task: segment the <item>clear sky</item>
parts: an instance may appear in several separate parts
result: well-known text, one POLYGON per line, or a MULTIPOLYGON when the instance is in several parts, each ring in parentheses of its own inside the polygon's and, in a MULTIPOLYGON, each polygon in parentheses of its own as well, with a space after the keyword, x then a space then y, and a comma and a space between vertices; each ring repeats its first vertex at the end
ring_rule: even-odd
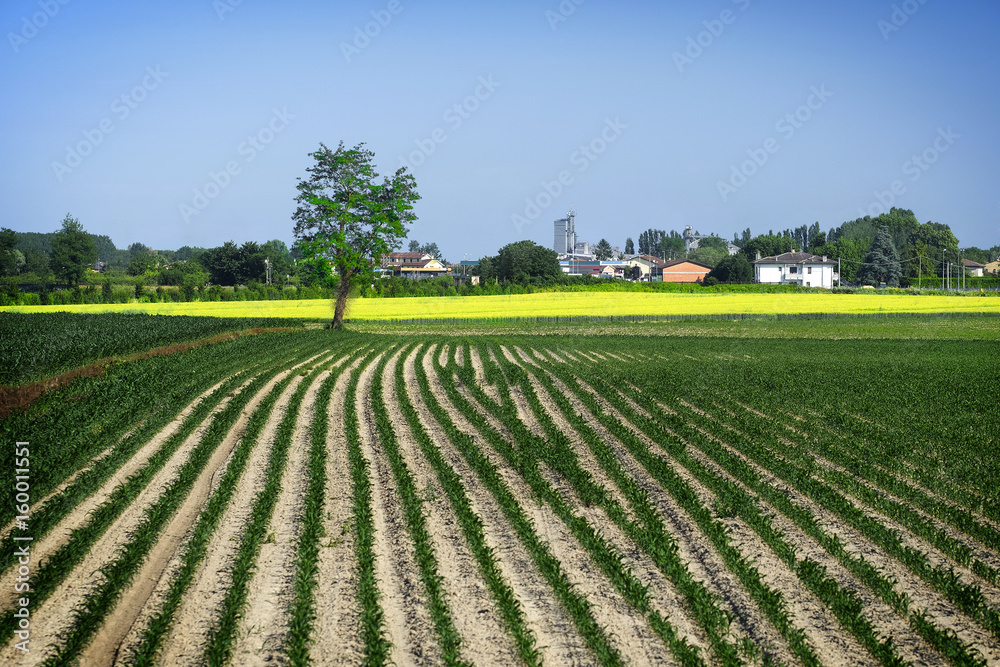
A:
POLYGON ((4 100, 0 108, 0 225, 20 231, 55 232, 68 211, 90 232, 109 235, 120 249, 138 241, 161 250, 280 238, 291 246, 295 188, 319 145, 367 143, 383 175, 409 163, 421 196, 409 238, 437 242, 449 261, 477 258, 525 237, 551 248, 554 221, 575 207, 578 239, 619 245, 647 228, 696 230, 729 238, 748 227, 756 234, 819 222, 823 230, 894 205, 913 210, 919 219, 949 224, 963 247, 1000 244, 1000 89, 1000 2, 945 0, 806 2, 743 0, 660 2, 577 0, 489 3, 376 0, 361 2, 230 0, 129 1, 5 0, 0 6, 0 82, 4 100))

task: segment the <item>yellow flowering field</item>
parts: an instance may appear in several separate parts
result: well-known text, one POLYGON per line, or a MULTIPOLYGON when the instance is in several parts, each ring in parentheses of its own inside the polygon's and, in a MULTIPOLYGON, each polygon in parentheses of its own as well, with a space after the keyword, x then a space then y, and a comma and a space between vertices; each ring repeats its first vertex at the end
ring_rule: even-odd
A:
MULTIPOLYGON (((926 296, 874 294, 749 294, 745 293, 685 294, 573 292, 469 297, 436 297, 353 300, 349 307, 348 318, 388 320, 415 318, 483 318, 579 316, 746 314, 832 313, 846 314, 888 312, 925 313, 1000 312, 1000 298, 985 296, 926 296)), ((221 317, 278 317, 322 319, 332 318, 332 302, 327 300, 304 300, 300 301, 214 302, 37 306, 16 306, 0 308, 4 311, 31 312, 144 312, 154 314, 214 316, 221 317)))

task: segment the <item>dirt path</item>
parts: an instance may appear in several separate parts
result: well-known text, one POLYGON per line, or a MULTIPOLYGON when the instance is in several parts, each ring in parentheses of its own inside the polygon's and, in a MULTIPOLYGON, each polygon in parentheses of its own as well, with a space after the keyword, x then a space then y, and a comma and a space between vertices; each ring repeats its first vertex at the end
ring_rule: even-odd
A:
POLYGON ((434 472, 405 423, 394 387, 396 374, 402 372, 408 383, 416 383, 414 366, 420 347, 413 349, 403 363, 398 362, 403 351, 397 352, 387 365, 383 381, 385 404, 394 424, 398 424, 397 437, 400 451, 413 478, 415 486, 424 494, 424 504, 428 531, 431 535, 441 578, 456 629, 462 638, 461 653, 464 658, 478 665, 515 664, 519 659, 513 640, 506 632, 493 600, 464 538, 459 523, 434 472))
MULTIPOLYGON (((239 635, 233 650, 233 661, 242 666, 285 662, 284 646, 289 624, 288 611, 293 598, 295 563, 302 525, 301 519, 309 482, 309 430, 314 416, 317 393, 331 371, 323 371, 315 379, 306 391, 297 417, 280 493, 267 529, 269 536, 275 537, 262 545, 248 593, 247 611, 240 623, 239 635)), ((342 365, 348 358, 344 357, 336 361, 336 366, 342 365)))
POLYGON ((502 402, 502 398, 495 386, 486 382, 484 365, 478 349, 475 345, 471 345, 469 353, 470 361, 472 367, 474 371, 475 380, 488 396, 498 403, 502 402))
POLYGON ((413 545, 407 530, 399 497, 389 463, 386 459, 379 444, 371 407, 372 400, 371 383, 376 366, 384 351, 366 365, 360 376, 356 400, 359 417, 362 454, 370 463, 373 519, 375 534, 375 566, 388 637, 392 644, 392 661, 398 664, 435 665, 441 661, 440 646, 434 633, 424 590, 416 563, 413 545))
POLYGON ((313 664, 324 666, 361 663, 363 657, 359 637, 360 612, 357 600, 357 560, 355 554, 355 532, 352 528, 352 495, 350 467, 343 425, 346 390, 350 378, 363 359, 359 355, 343 370, 335 383, 328 408, 329 428, 327 436, 328 454, 326 470, 328 482, 324 510, 324 526, 326 534, 319 555, 317 566, 317 584, 315 590, 316 618, 310 657, 313 664))
MULTIPOLYGON (((571 664, 578 665, 593 665, 594 659, 542 576, 535 568, 532 559, 516 536, 492 494, 479 483, 477 474, 470 469, 461 453, 451 444, 443 430, 429 413, 418 393, 414 391, 410 398, 420 414, 422 422, 439 446, 442 454, 463 480, 473 509, 483 522, 486 543, 498 557, 498 564, 506 580, 514 591, 522 606, 526 620, 531 627, 544 662, 553 665, 571 664)), ((444 393, 431 362, 433 351, 433 344, 422 357, 421 362, 428 377, 433 395, 458 429, 473 438, 481 449, 488 450, 477 431, 455 407, 444 393)), ((525 504, 522 498, 519 502, 524 509, 525 504)), ((528 500, 528 506, 535 503, 528 500)))

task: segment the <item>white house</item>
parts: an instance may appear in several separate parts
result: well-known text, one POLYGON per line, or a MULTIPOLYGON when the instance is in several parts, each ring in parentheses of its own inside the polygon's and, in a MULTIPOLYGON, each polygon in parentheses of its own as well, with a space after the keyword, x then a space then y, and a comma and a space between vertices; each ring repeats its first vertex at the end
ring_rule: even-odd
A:
POLYGON ((776 284, 795 284, 807 287, 815 287, 832 288, 839 277, 837 271, 837 261, 820 256, 802 252, 790 252, 771 257, 759 258, 753 262, 756 282, 776 284))

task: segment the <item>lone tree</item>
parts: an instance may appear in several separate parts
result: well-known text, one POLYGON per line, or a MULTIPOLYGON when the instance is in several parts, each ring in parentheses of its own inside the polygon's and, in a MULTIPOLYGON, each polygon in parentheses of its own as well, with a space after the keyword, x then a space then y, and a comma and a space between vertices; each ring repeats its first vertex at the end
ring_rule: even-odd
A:
POLYGON ((97 260, 97 248, 93 237, 84 230, 80 222, 67 213, 62 222, 62 228, 54 234, 51 244, 52 249, 50 266, 57 277, 63 280, 68 284, 75 287, 79 286, 89 265, 94 264, 97 260))
POLYGON ((295 236, 306 261, 320 269, 323 276, 330 276, 334 270, 340 278, 337 288, 333 328, 341 328, 352 281, 364 278, 370 279, 383 256, 400 247, 407 234, 406 225, 414 221, 413 205, 419 198, 414 177, 403 168, 398 169, 392 178, 385 177, 380 185, 373 164, 374 154, 361 144, 346 150, 342 141, 334 152, 321 143, 319 150, 309 154, 315 161, 315 165, 306 169, 310 174, 308 180, 299 179, 297 201, 298 207, 293 215, 295 236))
POLYGON ((862 284, 873 285, 877 286, 883 282, 890 287, 898 287, 902 269, 895 246, 887 226, 881 226, 873 239, 863 263, 858 272, 857 277, 862 284))

